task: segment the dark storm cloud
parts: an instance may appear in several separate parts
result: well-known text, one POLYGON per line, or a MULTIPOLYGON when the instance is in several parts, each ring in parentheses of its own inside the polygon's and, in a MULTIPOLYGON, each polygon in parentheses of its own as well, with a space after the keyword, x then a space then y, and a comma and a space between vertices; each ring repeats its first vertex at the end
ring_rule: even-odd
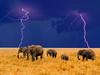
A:
POLYGON ((100 5, 100 1, 98 0, 0 0, 0 36, 1 34, 0 41, 0 47, 17 47, 20 39, 20 22, 17 20, 15 20, 13 19, 18 17, 14 15, 18 13, 17 12, 16 8, 19 8, 21 5, 24 6, 32 8, 33 12, 36 9, 40 10, 39 11, 39 13, 35 12, 37 13, 37 16, 31 15, 30 18, 31 18, 29 24, 25 24, 27 28, 26 28, 25 32, 25 36, 23 44, 23 46, 30 44, 41 44, 45 46, 46 47, 86 47, 83 37, 83 32, 82 25, 83 25, 81 21, 76 22, 72 25, 70 25, 71 21, 77 16, 69 15, 70 11, 78 11, 81 13, 87 13, 88 15, 89 20, 87 22, 87 40, 88 40, 91 47, 100 47, 100 34, 97 33, 100 32, 100 11, 99 9, 100 5), (10 13, 10 15, 7 13, 11 10, 14 10, 14 13, 10 13), (64 20, 67 14, 68 15, 70 16, 68 18, 64 20), (3 33, 1 32, 4 30, 5 30, 3 33), (44 22, 45 20, 46 22, 46 23, 44 22), (34 7, 35 9, 33 9, 34 7))
POLYGON ((34 7, 34 4, 38 6, 39 6, 40 10, 41 8, 43 12, 44 10, 45 17, 49 17, 47 18, 54 17, 61 17, 66 15, 68 11, 69 12, 71 10, 77 10, 82 12, 86 12, 89 13, 89 14, 94 16, 99 15, 100 11, 100 10, 97 9, 100 7, 100 1, 98 0, 0 0, 0 8, 2 11, 0 14, 2 16, 4 16, 8 11, 9 13, 9 10, 14 8, 16 5, 16 7, 22 4, 22 5, 26 4, 24 5, 30 5, 30 7, 34 7))

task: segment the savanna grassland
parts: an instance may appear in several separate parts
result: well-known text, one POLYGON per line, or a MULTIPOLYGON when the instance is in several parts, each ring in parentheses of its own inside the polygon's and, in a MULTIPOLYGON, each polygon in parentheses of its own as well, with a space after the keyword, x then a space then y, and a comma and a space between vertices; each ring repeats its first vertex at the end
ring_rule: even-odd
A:
POLYGON ((92 49, 95 51, 96 55, 96 60, 94 61, 91 60, 87 61, 82 61, 77 59, 76 54, 79 49, 75 48, 56 48, 56 49, 58 53, 57 58, 53 59, 49 57, 46 56, 47 47, 45 50, 44 48, 44 56, 42 60, 40 59, 36 61, 31 62, 31 58, 30 56, 30 60, 26 60, 26 58, 23 58, 21 54, 20 57, 20 59, 17 59, 16 54, 17 56, 17 50, 19 49, 15 48, 1 48, 0 51, 0 75, 100 75, 100 49, 94 48, 96 49, 92 49), (63 53, 66 54, 69 56, 69 61, 65 61, 60 59, 60 55, 63 53))

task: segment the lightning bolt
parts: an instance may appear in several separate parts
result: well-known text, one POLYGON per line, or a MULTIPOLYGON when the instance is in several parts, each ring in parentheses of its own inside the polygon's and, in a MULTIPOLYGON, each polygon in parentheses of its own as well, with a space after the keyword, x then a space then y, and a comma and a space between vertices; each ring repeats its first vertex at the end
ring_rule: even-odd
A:
POLYGON ((20 21, 22 28, 20 29, 21 33, 21 38, 20 42, 18 46, 18 48, 21 47, 22 43, 23 43, 24 35, 24 31, 25 27, 24 22, 28 20, 29 18, 29 12, 23 8, 21 10, 24 14, 20 20, 20 21))
MULTIPOLYGON (((73 25, 79 18, 82 20, 83 24, 84 36, 83 34, 84 41, 85 43, 87 48, 90 48, 89 44, 86 37, 87 34, 86 27, 87 24, 83 16, 83 15, 78 13, 78 16, 69 24, 73 25)), ((65 18, 62 23, 59 24, 63 24, 66 18, 65 18)), ((58 25, 58 24, 57 23, 57 25, 58 25)))
POLYGON ((82 14, 79 15, 84 24, 83 31, 84 29, 84 42, 85 42, 87 47, 90 48, 89 44, 86 38, 87 33, 86 28, 87 23, 86 22, 82 14))

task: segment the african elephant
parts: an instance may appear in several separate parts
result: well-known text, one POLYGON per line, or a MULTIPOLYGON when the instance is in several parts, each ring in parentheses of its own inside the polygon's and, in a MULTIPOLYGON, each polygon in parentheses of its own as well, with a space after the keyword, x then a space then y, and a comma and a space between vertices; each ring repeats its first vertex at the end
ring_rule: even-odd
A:
POLYGON ((62 60, 67 60, 65 61, 69 60, 69 58, 66 54, 62 54, 61 57, 62 60))
POLYGON ((57 55, 57 51, 53 49, 49 49, 47 52, 47 57, 48 55, 51 56, 53 59, 55 56, 55 59, 57 55))
POLYGON ((23 57, 27 56, 26 55, 27 47, 23 47, 19 48, 17 56, 17 58, 19 58, 19 54, 22 53, 23 53, 23 57))
POLYGON ((33 62, 35 59, 35 57, 37 61, 39 55, 41 58, 42 59, 44 51, 43 53, 43 47, 39 45, 30 45, 32 46, 28 46, 27 59, 29 59, 29 53, 31 55, 32 59, 33 62))
POLYGON ((95 60, 95 56, 96 58, 94 51, 90 49, 86 50, 85 49, 83 50, 79 50, 77 54, 78 61, 79 60, 80 60, 79 56, 82 56, 84 62, 85 57, 87 61, 89 59, 95 60))

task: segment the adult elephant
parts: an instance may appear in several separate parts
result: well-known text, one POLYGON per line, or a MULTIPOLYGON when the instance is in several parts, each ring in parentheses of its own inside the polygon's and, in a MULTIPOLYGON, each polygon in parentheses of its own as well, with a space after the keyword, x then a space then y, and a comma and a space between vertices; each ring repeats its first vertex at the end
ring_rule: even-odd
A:
POLYGON ((83 49, 85 50, 79 50, 77 54, 78 61, 79 59, 80 61, 80 57, 78 56, 82 56, 83 60, 83 62, 86 57, 86 60, 91 59, 91 60, 95 60, 96 56, 93 50, 89 49, 87 50, 83 49))
POLYGON ((36 61, 37 60, 39 55, 42 60, 43 56, 43 47, 40 45, 30 45, 32 46, 28 46, 27 55, 27 59, 29 59, 29 53, 31 55, 32 59, 32 61, 34 61, 36 57, 36 61))

